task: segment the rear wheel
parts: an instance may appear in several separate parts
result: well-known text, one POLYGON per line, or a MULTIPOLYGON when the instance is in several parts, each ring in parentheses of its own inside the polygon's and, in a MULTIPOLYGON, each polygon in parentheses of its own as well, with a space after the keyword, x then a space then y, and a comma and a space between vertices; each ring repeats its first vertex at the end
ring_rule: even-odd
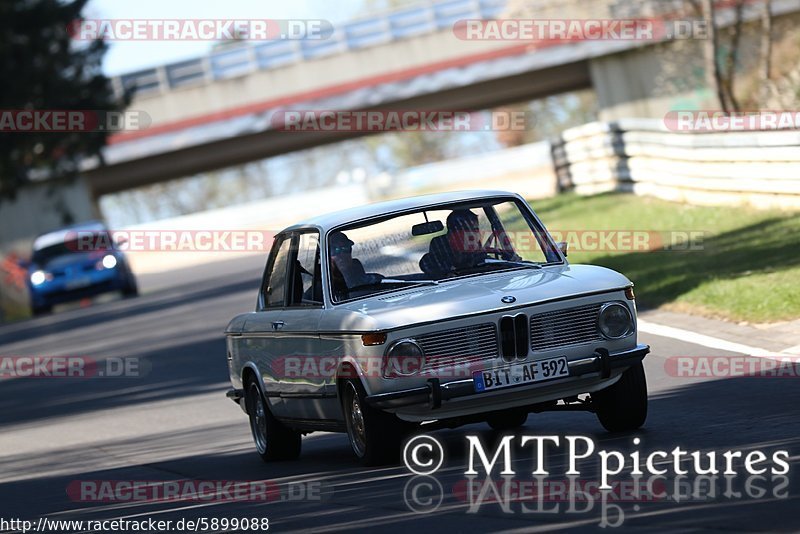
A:
POLYGON ((642 426, 646 420, 648 402, 646 380, 643 366, 640 362, 625 371, 616 383, 605 389, 591 395, 599 421, 605 429, 611 432, 619 432, 636 430, 642 426))
POLYGON ((258 455, 266 462, 278 460, 292 460, 297 458, 301 451, 301 434, 288 428, 275 418, 271 413, 258 383, 254 378, 247 383, 245 400, 250 422, 251 430, 258 455))
POLYGON ((380 465, 393 462, 398 460, 402 441, 411 426, 392 415, 370 407, 365 400, 366 394, 360 382, 353 380, 348 380, 344 383, 342 399, 344 415, 349 439, 354 452, 364 465, 371 466, 380 465))

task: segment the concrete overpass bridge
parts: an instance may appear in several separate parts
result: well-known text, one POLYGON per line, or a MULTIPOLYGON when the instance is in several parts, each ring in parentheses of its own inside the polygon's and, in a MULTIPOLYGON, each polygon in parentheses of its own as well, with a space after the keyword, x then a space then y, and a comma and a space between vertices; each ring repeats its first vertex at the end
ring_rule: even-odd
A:
MULTIPOLYGON (((247 44, 217 51, 201 58, 120 76, 113 81, 118 91, 131 90, 134 95, 130 110, 145 111, 153 121, 148 129, 115 134, 104 152, 106 164, 85 173, 93 198, 106 194, 363 135, 357 132, 285 132, 271 127, 272 114, 286 109, 392 109, 477 110, 583 88, 595 88, 603 120, 626 116, 662 116, 675 101, 657 96, 654 81, 662 67, 662 57, 652 51, 656 42, 626 41, 593 41, 548 43, 458 39, 452 26, 461 19, 490 19, 502 15, 507 0, 445 0, 339 26, 328 40, 278 41, 247 44)), ((541 0, 541 18, 622 18, 627 3, 619 0, 583 0, 572 3, 541 0)), ((778 0, 772 3, 776 16, 800 11, 800 0, 778 0)))

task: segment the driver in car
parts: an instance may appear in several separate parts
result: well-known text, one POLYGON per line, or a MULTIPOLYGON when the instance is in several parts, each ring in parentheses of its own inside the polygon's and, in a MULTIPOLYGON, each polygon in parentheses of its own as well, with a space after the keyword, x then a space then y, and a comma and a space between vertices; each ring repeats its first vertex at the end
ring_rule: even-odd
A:
POLYGON ((423 271, 428 274, 443 275, 457 270, 466 269, 479 265, 485 261, 486 255, 482 245, 478 216, 465 208, 451 211, 446 220, 447 234, 432 239, 429 248, 429 253, 422 258, 420 265, 423 271))
POLYGON ((352 248, 355 243, 342 232, 334 232, 330 238, 331 251, 330 255, 331 261, 331 271, 335 290, 339 293, 345 293, 350 289, 360 286, 376 284, 382 280, 383 276, 376 273, 366 273, 362 263, 358 259, 352 258, 352 248))

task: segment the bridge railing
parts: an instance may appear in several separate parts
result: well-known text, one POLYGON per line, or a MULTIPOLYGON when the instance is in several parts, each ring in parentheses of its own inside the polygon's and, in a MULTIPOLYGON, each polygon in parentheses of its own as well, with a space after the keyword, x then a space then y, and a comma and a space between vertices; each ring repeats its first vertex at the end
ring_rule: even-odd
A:
POLYGON ((215 51, 203 57, 130 73, 113 78, 114 89, 119 97, 126 90, 140 95, 164 93, 172 89, 222 80, 305 60, 323 57, 352 50, 356 50, 424 34, 432 33, 450 27, 460 19, 496 18, 506 6, 507 0, 444 0, 428 4, 396 11, 376 17, 352 21, 336 26, 331 36, 323 40, 280 40, 261 42, 251 42, 215 51))

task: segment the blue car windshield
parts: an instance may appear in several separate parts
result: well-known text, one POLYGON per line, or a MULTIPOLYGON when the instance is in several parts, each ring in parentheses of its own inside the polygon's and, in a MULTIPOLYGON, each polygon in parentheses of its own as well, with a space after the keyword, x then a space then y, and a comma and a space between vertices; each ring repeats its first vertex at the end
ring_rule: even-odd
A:
MULTIPOLYGON (((65 255, 81 252, 85 252, 85 242, 86 238, 84 237, 81 243, 76 239, 61 241, 43 248, 34 251, 32 257, 32 262, 37 265, 41 266, 45 265, 53 259, 65 255)), ((106 240, 100 239, 98 235, 98 239, 92 241, 92 250, 110 250, 110 247, 102 245, 106 240)))

